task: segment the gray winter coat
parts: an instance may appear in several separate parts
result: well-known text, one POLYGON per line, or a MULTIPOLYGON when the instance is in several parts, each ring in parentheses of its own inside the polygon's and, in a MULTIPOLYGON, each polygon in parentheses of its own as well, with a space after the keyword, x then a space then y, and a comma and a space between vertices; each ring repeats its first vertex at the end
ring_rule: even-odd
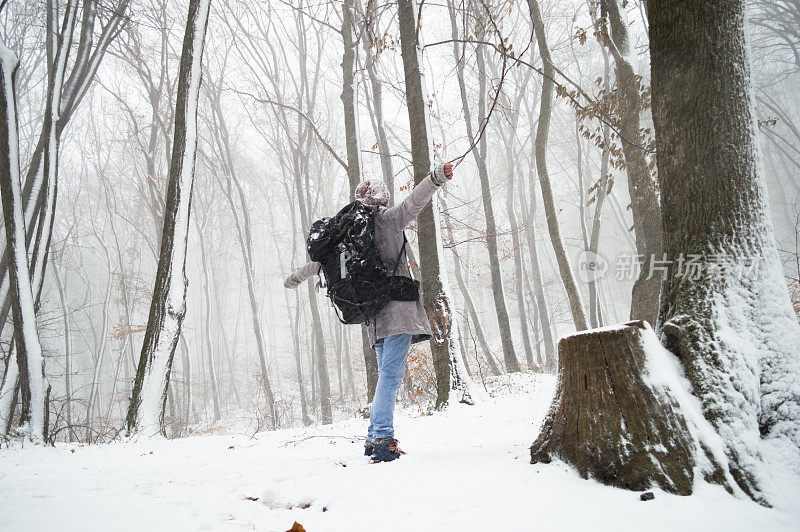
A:
MULTIPOLYGON (((403 231, 419 214, 439 188, 429 175, 414 188, 407 198, 399 205, 384 209, 380 209, 375 218, 375 235, 376 245, 382 260, 387 265, 393 265, 400 254, 404 241, 403 231)), ((413 343, 420 342, 429 339, 432 334, 421 296, 418 301, 390 301, 367 326, 370 343, 373 347, 378 339, 398 334, 413 334, 413 343)), ((318 273, 321 265, 317 262, 309 262, 292 274, 296 281, 301 282, 318 273)), ((412 277, 404 255, 400 263, 397 274, 412 277)))

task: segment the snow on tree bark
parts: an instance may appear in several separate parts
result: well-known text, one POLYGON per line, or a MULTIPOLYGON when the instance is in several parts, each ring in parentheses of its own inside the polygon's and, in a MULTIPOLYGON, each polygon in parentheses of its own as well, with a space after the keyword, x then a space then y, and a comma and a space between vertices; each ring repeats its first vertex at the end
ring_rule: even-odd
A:
MULTIPOLYGON (((16 358, 19 382, 21 411, 21 431, 33 441, 42 442, 47 440, 50 386, 45 374, 45 362, 37 328, 30 272, 28 264, 22 194, 20 183, 18 118, 15 89, 15 78, 18 60, 10 50, 0 43, 0 187, 10 264, 9 273, 14 324, 14 336, 17 354, 16 358)), ((8 382, 13 373, 5 377, 8 382)), ((7 416, 13 415, 9 407, 7 416)))
MULTIPOLYGON (((22 190, 26 232, 26 246, 30 249, 35 235, 34 253, 31 261, 34 279, 33 288, 37 307, 43 281, 54 216, 58 170, 57 159, 60 137, 70 118, 89 88, 111 41, 117 36, 122 25, 129 21, 125 14, 130 0, 120 0, 113 8, 107 9, 110 13, 93 48, 97 0, 85 1, 77 54, 70 76, 65 81, 68 53, 73 44, 72 36, 76 22, 78 2, 69 1, 64 9, 65 15, 62 28, 58 29, 58 2, 47 0, 47 11, 48 89, 46 98, 44 117, 38 140, 31 156, 22 190), (54 164, 49 162, 55 153, 54 164)), ((0 309, 0 333, 6 322, 10 307, 7 251, 3 253, 0 265, 0 299, 3 303, 0 309)))
MULTIPOLYGON (((43 161, 41 185, 42 191, 32 210, 39 210, 38 221, 32 213, 30 221, 26 215, 26 226, 30 232, 36 226, 35 237, 30 255, 32 287, 37 308, 45 272, 54 219, 54 212, 57 193, 57 180, 59 145, 60 138, 58 124, 61 118, 61 100, 63 87, 65 83, 67 61, 77 16, 78 0, 67 2, 63 29, 58 35, 56 51, 49 82, 45 112, 46 132, 46 145, 43 161)), ((51 11, 51 16, 56 18, 57 2, 51 2, 48 7, 51 11)))
POLYGON ((176 107, 175 128, 172 157, 170 166, 160 255, 150 312, 126 421, 127 433, 146 431, 150 434, 161 434, 171 366, 186 308, 185 304, 188 281, 185 272, 191 200, 197 144, 197 109, 202 70, 202 57, 211 0, 191 0, 181 58, 176 107))
POLYGON ((767 208, 767 198, 760 161, 745 28, 744 1, 732 0, 682 4, 653 0, 648 3, 652 65, 653 114, 658 155, 658 176, 662 202, 664 249, 671 264, 701 256, 699 276, 671 269, 663 287, 660 312, 661 334, 666 347, 681 359, 705 414, 723 439, 731 473, 741 488, 757 501, 764 502, 757 475, 760 437, 783 437, 800 446, 800 330, 787 293, 767 208), (738 266, 756 265, 743 273, 738 266))
POLYGON ((659 343, 652 329, 643 320, 580 332, 559 340, 559 368, 556 394, 539 435, 531 448, 531 463, 547 463, 556 458, 574 466, 583 478, 592 478, 609 485, 641 492, 655 485, 668 492, 683 495, 692 494, 696 473, 701 473, 705 480, 722 485, 732 493, 734 483, 719 464, 726 463, 719 439, 702 416, 698 406, 682 383, 679 363, 659 343))
POLYGON ((6 354, 6 366, 0 391, 0 435, 6 435, 11 427, 18 384, 18 367, 14 350, 13 341, 6 354))

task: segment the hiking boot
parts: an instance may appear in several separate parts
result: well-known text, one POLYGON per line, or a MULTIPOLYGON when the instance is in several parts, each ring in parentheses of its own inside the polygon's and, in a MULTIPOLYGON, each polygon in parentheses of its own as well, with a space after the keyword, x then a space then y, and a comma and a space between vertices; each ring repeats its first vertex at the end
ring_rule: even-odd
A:
POLYGON ((406 453, 398 447, 398 441, 393 438, 384 438, 373 440, 372 455, 372 463, 393 461, 406 453))

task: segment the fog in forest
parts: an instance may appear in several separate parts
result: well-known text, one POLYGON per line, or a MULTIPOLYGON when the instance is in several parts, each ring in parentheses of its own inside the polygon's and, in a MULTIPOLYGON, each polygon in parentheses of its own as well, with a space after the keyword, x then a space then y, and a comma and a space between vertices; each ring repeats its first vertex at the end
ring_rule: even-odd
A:
MULTIPOLYGON (((311 221, 334 214, 350 201, 348 140, 355 146, 360 179, 384 179, 398 204, 414 186, 409 119, 396 4, 359 0, 342 2, 213 0, 209 13, 197 114, 197 149, 186 260, 186 310, 169 377, 164 423, 168 438, 220 432, 241 434, 327 422, 322 403, 330 399, 333 421, 361 415, 370 402, 361 326, 342 326, 316 277, 295 291, 283 287, 285 277, 308 261, 305 243, 311 221), (346 136, 348 100, 355 114, 355 140, 346 136), (320 320, 317 324, 310 300, 315 297, 320 320)), ((553 198, 543 198, 535 151, 545 71, 526 3, 470 0, 422 4, 418 24, 422 78, 432 163, 454 162, 455 176, 435 201, 442 245, 439 259, 451 302, 454 337, 473 386, 511 369, 498 314, 490 240, 496 240, 496 264, 514 357, 523 371, 556 372, 554 342, 577 327, 546 213, 549 200, 589 328, 629 321, 640 253, 630 189, 619 121, 627 111, 615 89, 618 55, 626 57, 638 84, 640 136, 630 140, 642 152, 647 182, 655 187, 655 149, 650 108, 650 56, 644 3, 623 1, 610 18, 596 1, 539 1, 555 75, 549 131, 543 147, 553 198), (627 30, 625 51, 618 40, 604 47, 609 25, 614 32, 627 30), (494 214, 487 218, 487 196, 494 214)), ((44 248, 36 319, 50 385, 49 434, 54 441, 107 442, 121 437, 145 335, 158 264, 175 127, 179 71, 188 1, 105 0, 80 3, 66 58, 55 159, 49 156, 51 196, 41 198, 34 238, 44 248), (43 212, 52 216, 51 236, 43 212)), ((748 25, 761 154, 771 215, 794 308, 800 308, 800 28, 798 7, 791 2, 749 1, 748 25)), ((2 41, 19 60, 16 81, 21 186, 41 150, 51 85, 48 71, 58 45, 47 30, 64 22, 66 1, 49 14, 50 1, 18 0, 1 4, 2 41)), ((412 347, 400 401, 428 413, 436 402, 435 370, 427 342, 412 347)), ((20 413, 14 384, 4 377, 2 411, 5 435, 20 413)), ((1 343, 4 375, 13 357, 13 314, 5 303, 1 343)), ((658 260, 644 263, 646 278, 662 276, 658 260)), ((417 225, 405 232, 417 255, 417 225)))

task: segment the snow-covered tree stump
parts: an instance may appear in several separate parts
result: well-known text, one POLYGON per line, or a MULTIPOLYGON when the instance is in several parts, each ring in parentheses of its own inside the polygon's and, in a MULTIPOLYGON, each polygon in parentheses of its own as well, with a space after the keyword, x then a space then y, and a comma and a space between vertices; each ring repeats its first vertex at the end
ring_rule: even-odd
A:
MULTIPOLYGON (((586 331, 562 338, 559 342, 559 378, 555 397, 540 434, 531 448, 531 463, 548 463, 555 458, 576 467, 582 477, 595 479, 602 483, 626 489, 641 491, 657 486, 669 492, 684 495, 692 494, 698 450, 702 449, 702 463, 716 464, 707 447, 697 442, 684 414, 671 390, 658 377, 652 379, 647 370, 648 351, 661 349, 651 328, 643 321, 634 321, 616 326, 586 331)), ((727 480, 719 466, 705 467, 705 479, 728 486, 727 480)))

